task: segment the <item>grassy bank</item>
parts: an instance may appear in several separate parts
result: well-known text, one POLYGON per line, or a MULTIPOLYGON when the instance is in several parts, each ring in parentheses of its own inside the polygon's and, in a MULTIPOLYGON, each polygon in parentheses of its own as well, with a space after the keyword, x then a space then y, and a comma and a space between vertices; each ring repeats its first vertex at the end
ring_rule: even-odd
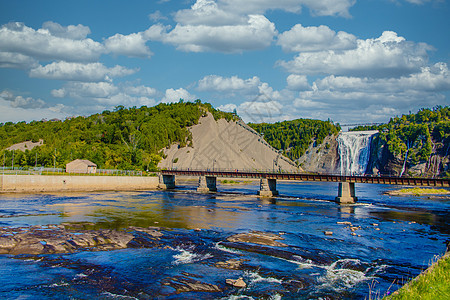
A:
POLYGON ((426 195, 441 195, 450 194, 450 191, 445 189, 427 188, 423 188, 416 187, 412 188, 406 188, 394 191, 390 191, 385 194, 392 195, 413 195, 417 196, 426 195))
POLYGON ((445 256, 431 266, 424 272, 391 295, 383 298, 384 300, 415 299, 428 299, 432 300, 439 299, 450 299, 450 251, 445 256))

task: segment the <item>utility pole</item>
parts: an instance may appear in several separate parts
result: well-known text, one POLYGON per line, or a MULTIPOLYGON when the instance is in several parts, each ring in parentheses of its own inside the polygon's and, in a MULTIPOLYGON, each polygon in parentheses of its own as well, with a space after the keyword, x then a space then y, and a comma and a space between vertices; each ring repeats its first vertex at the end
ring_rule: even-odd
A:
POLYGON ((14 170, 14 151, 13 149, 12 160, 12 170, 14 170))
POLYGON ((54 156, 54 172, 56 168, 56 149, 55 147, 54 156))

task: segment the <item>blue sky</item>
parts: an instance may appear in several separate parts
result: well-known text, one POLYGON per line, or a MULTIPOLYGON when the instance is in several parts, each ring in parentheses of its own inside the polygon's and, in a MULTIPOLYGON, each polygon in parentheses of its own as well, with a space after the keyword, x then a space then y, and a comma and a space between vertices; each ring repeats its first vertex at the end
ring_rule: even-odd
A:
POLYGON ((237 0, 84 1, 70 1, 0 0, 0 122, 38 120, 91 114, 113 109, 118 105, 129 107, 152 106, 162 102, 192 101, 199 98, 223 110, 235 110, 248 122, 270 122, 300 118, 328 119, 345 124, 387 122, 390 117, 440 105, 449 105, 450 87, 450 4, 445 0, 237 0))

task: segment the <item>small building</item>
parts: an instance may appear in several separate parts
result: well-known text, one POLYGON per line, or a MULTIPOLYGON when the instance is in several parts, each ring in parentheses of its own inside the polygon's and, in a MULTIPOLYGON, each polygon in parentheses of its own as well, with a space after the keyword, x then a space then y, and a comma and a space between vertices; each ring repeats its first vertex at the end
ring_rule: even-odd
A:
POLYGON ((66 164, 66 173, 77 173, 92 174, 96 173, 97 165, 94 163, 88 160, 77 159, 73 161, 66 164))

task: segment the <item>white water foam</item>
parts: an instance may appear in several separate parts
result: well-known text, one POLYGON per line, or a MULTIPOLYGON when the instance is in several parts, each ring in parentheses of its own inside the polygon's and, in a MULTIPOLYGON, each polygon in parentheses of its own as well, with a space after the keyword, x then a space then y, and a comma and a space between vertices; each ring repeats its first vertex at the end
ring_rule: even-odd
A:
POLYGON ((250 284, 251 284, 259 282, 268 282, 273 283, 282 284, 282 280, 271 277, 264 277, 259 274, 256 272, 245 271, 244 273, 246 277, 249 277, 250 281, 249 285, 250 284))
POLYGON ((134 297, 128 296, 115 294, 108 292, 103 292, 102 294, 107 296, 108 297, 115 299, 129 299, 136 300, 134 299, 138 300, 139 299, 134 297))
POLYGON ((242 252, 243 251, 234 250, 226 247, 222 245, 221 246, 221 242, 217 242, 214 247, 215 249, 226 252, 234 254, 241 254, 242 252))
POLYGON ((355 131, 351 132, 341 132, 337 138, 338 144, 338 150, 340 157, 340 169, 341 175, 363 175, 366 171, 367 166, 370 158, 370 147, 373 136, 379 132, 377 131, 355 131))
POLYGON ((370 279, 374 277, 366 276, 365 272, 345 268, 345 265, 349 263, 356 265, 361 263, 358 259, 343 259, 337 261, 333 263, 329 266, 325 268, 327 272, 326 274, 318 279, 319 282, 323 282, 323 286, 328 286, 338 291, 344 289, 350 288, 354 286, 360 282, 370 279))
POLYGON ((186 250, 179 247, 178 246, 175 250, 180 252, 180 253, 173 256, 175 260, 172 264, 178 265, 183 264, 187 264, 205 260, 213 257, 214 256, 208 253, 203 255, 192 252, 193 249, 186 250))

